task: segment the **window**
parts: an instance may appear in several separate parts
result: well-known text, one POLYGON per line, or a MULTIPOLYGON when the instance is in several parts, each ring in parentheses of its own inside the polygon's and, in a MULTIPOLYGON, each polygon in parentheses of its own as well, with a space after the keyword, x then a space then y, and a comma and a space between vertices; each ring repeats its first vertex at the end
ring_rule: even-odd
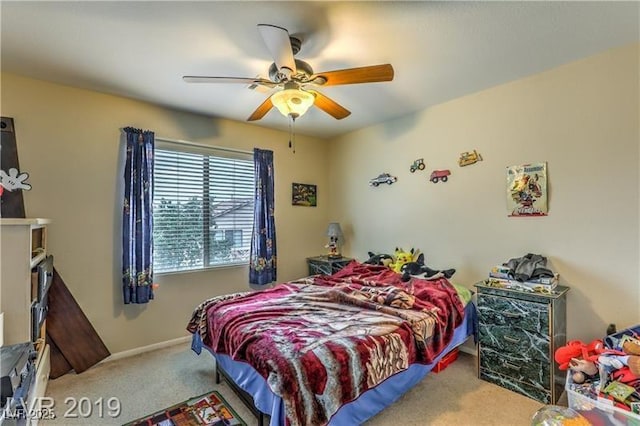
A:
POLYGON ((217 266, 248 263, 253 225, 254 185, 254 169, 252 155, 184 144, 168 143, 156 140, 154 171, 154 196, 153 203, 154 225, 154 273, 196 270, 217 266))

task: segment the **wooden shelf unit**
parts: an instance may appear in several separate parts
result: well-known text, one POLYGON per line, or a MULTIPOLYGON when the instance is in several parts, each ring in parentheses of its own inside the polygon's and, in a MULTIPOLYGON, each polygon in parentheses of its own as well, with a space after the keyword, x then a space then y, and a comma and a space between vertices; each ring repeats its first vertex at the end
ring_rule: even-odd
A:
MULTIPOLYGON (((47 226, 51 220, 38 218, 21 219, 11 218, 0 218, 0 311, 3 317, 2 326, 0 333, 0 344, 9 345, 32 341, 32 303, 38 296, 37 276, 33 275, 32 270, 47 256, 47 226)), ((46 323, 46 319, 42 324, 40 338, 33 343, 38 352, 35 362, 36 377, 27 397, 27 405, 29 409, 37 409, 40 399, 45 393, 49 378, 50 366, 50 347, 44 340, 46 323)), ((28 420, 27 424, 35 425, 38 420, 28 420)))
POLYGON ((0 310, 4 316, 3 340, 5 345, 27 342, 31 340, 31 306, 34 296, 32 292, 32 269, 45 258, 47 251, 47 226, 51 220, 38 218, 28 219, 2 218, 0 222, 0 270, 0 310))

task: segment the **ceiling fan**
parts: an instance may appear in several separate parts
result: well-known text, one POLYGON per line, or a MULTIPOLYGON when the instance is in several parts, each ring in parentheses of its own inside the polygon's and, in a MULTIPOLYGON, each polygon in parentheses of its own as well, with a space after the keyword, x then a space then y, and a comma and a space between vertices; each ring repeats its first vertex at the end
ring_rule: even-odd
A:
POLYGON ((315 73, 309 63, 293 57, 299 52, 302 43, 300 39, 293 36, 284 28, 268 24, 258 24, 258 30, 266 46, 274 60, 269 69, 269 79, 259 77, 255 78, 203 76, 183 76, 184 81, 190 83, 240 83, 280 89, 265 100, 249 117, 247 121, 261 120, 274 106, 285 116, 295 119, 301 116, 313 105, 337 119, 342 119, 350 115, 350 111, 315 89, 317 87, 389 81, 393 80, 394 72, 392 65, 388 64, 377 65, 315 73))

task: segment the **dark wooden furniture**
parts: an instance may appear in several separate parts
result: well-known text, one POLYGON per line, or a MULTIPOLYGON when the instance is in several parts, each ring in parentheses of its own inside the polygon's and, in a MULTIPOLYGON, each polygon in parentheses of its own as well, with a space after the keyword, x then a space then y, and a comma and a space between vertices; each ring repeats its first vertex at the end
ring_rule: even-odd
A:
POLYGON ((349 257, 342 257, 334 258, 327 256, 317 256, 315 257, 307 257, 307 264, 309 267, 309 275, 315 275, 320 274, 329 275, 334 274, 351 262, 353 259, 349 257))
POLYGON ((50 378, 54 379, 65 374, 72 369, 77 373, 81 373, 110 355, 109 351, 68 289, 55 267, 53 280, 49 293, 49 312, 47 318, 47 340, 51 347, 51 369, 50 378))
POLYGON ((555 404, 562 393, 565 382, 565 376, 559 369, 553 358, 556 349, 566 344, 566 295, 570 288, 558 285, 552 294, 528 292, 513 289, 492 287, 483 282, 474 284, 477 289, 478 333, 478 373, 480 378, 521 394, 545 404, 555 404))
POLYGON ((220 376, 222 376, 227 383, 245 405, 256 417, 258 422, 258 426, 263 426, 270 416, 264 414, 256 407, 252 396, 235 383, 235 382, 230 376, 216 361, 215 378, 215 384, 221 384, 220 376))

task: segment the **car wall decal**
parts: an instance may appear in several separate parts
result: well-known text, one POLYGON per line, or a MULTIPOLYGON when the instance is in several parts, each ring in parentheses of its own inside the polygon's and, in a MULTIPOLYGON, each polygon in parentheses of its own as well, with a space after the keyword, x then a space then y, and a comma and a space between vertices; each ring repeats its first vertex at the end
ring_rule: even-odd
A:
POLYGON ((397 177, 393 176, 388 173, 381 173, 376 177, 372 179, 369 181, 369 185, 376 187, 380 185, 381 184, 386 184, 390 185, 396 182, 397 181, 397 177))

